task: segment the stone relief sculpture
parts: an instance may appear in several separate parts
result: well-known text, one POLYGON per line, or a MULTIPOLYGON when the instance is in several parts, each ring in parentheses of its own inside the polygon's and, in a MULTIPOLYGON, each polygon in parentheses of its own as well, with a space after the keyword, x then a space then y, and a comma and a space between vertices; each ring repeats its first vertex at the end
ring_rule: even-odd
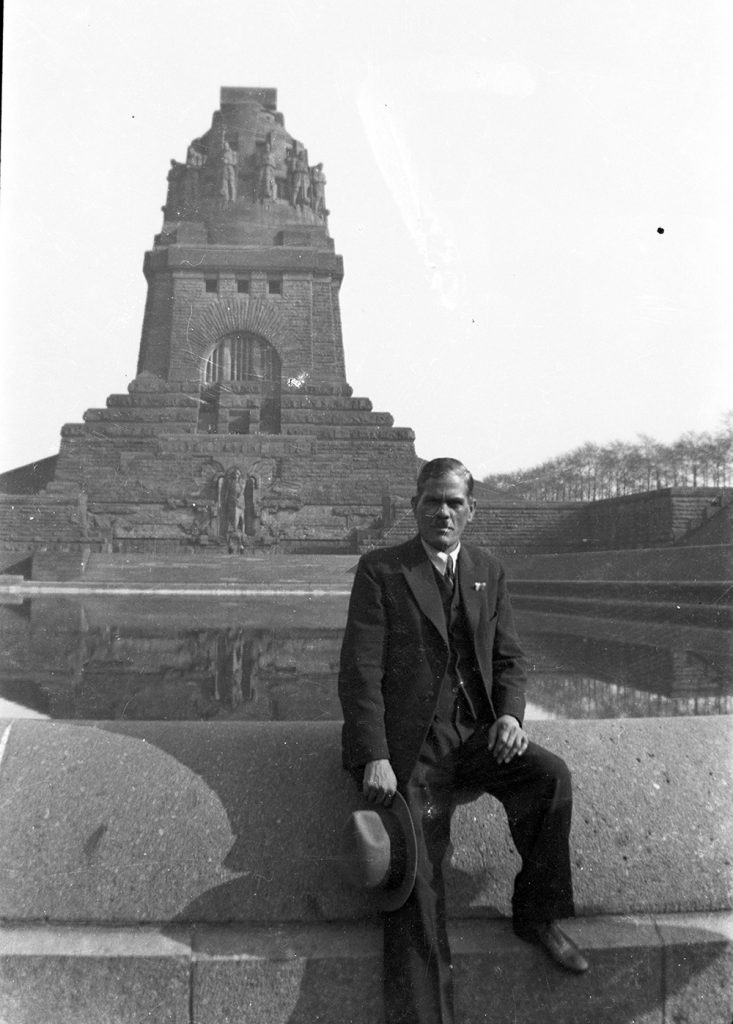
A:
POLYGON ((319 163, 310 169, 310 179, 311 183, 310 196, 311 206, 314 212, 319 216, 325 218, 328 214, 325 204, 325 193, 326 177, 323 171, 323 164, 319 163))
POLYGON ((244 552, 244 545, 245 482, 241 470, 237 467, 232 467, 218 479, 218 500, 220 537, 226 541, 229 553, 233 553, 236 547, 240 554, 244 552))
POLYGON ((309 187, 310 179, 306 152, 302 149, 295 148, 288 161, 290 194, 290 202, 292 206, 305 207, 309 202, 309 187))
POLYGON ((221 156, 221 181, 220 194, 226 201, 235 201, 237 197, 237 154, 230 146, 227 140, 224 140, 221 156))
POLYGON ((255 491, 260 487, 257 479, 253 474, 248 474, 244 486, 244 532, 246 536, 254 537, 257 532, 258 518, 255 491))
POLYGON ((277 163, 276 157, 273 151, 270 137, 268 137, 263 151, 260 157, 259 175, 258 184, 258 198, 262 201, 277 198, 277 189, 275 175, 275 170, 277 163))
POLYGON ((187 152, 186 159, 184 185, 184 198, 187 203, 193 205, 200 199, 202 191, 202 175, 206 157, 201 148, 201 140, 196 139, 189 146, 187 152))
POLYGON ((307 149, 296 139, 273 138, 273 132, 267 133, 264 144, 258 142, 254 155, 246 150, 241 153, 232 146, 223 125, 216 123, 205 136, 194 138, 187 147, 185 163, 171 159, 166 204, 174 216, 191 215, 192 208, 198 208, 206 196, 217 195, 227 203, 236 202, 245 180, 247 195, 261 202, 278 199, 278 177, 284 178, 279 193, 295 208, 303 209, 309 207, 318 218, 325 219, 328 215, 325 197, 326 178, 322 163, 309 166, 307 149), (283 152, 283 145, 293 146, 283 152))
POLYGON ((235 549, 241 554, 245 549, 245 537, 256 538, 259 522, 256 494, 260 486, 258 477, 252 473, 244 475, 239 467, 232 467, 217 477, 217 507, 216 516, 219 538, 226 542, 229 553, 234 553, 235 549))
POLYGON ((186 170, 186 166, 175 159, 171 159, 170 164, 171 165, 167 175, 168 188, 167 192, 166 205, 175 209, 181 205, 182 197, 182 186, 186 170))

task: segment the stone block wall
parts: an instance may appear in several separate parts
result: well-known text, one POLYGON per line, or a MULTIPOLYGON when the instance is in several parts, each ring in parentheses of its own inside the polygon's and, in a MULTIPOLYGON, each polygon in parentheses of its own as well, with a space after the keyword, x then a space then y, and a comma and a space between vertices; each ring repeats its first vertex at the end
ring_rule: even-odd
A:
MULTIPOLYGON (((479 499, 474 519, 467 529, 465 539, 469 542, 486 548, 500 556, 518 552, 571 551, 584 549, 584 541, 581 530, 581 515, 583 506, 576 503, 529 503, 522 505, 493 501, 484 503, 479 499)), ((386 543, 398 543, 414 535, 415 525, 409 501, 402 496, 393 512, 394 524, 380 540, 386 543)), ((367 547, 374 538, 367 538, 367 547)))
POLYGON ((53 479, 56 467, 57 456, 54 455, 0 474, 0 494, 16 495, 25 494, 36 494, 41 490, 53 479))
POLYGON ((521 506, 492 503, 486 507, 479 504, 467 538, 500 554, 510 553, 517 550, 528 551, 569 551, 581 549, 584 543, 584 539, 579 528, 581 519, 581 507, 576 503, 550 503, 521 506))
POLYGON ((0 551, 5 557, 6 562, 12 560, 13 556, 37 550, 70 550, 80 548, 84 541, 85 504, 83 498, 69 499, 51 494, 35 495, 0 495, 0 551))
POLYGON ((731 489, 719 488, 672 488, 598 501, 585 506, 582 518, 582 529, 588 540, 588 547, 596 550, 653 547, 681 542, 689 532, 701 524, 704 517, 731 493, 731 489))
POLYGON ((693 527, 680 539, 679 543, 685 545, 733 545, 733 498, 729 496, 722 496, 720 505, 712 505, 703 510, 702 517, 698 525, 693 527))
POLYGON ((172 273, 159 273, 155 278, 149 280, 145 309, 143 318, 142 335, 137 370, 138 376, 144 370, 163 378, 170 360, 170 340, 172 333, 172 321, 174 286, 172 273))
POLYGON ((668 546, 656 548, 535 554, 530 552, 521 552, 513 556, 504 556, 502 560, 510 580, 571 580, 700 581, 712 581, 727 580, 733 578, 733 543, 698 546, 679 545, 672 548, 668 546))

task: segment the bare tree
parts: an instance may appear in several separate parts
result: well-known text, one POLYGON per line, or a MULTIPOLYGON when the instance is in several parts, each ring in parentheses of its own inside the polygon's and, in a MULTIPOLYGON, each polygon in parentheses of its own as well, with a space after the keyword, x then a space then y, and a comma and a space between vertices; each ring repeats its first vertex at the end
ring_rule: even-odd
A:
POLYGON ((716 433, 688 431, 671 444, 664 444, 645 434, 638 435, 636 443, 617 440, 602 446, 588 442, 578 448, 531 468, 485 477, 484 482, 514 497, 538 501, 587 501, 670 487, 724 487, 733 481, 733 410, 724 416, 721 427, 716 433))

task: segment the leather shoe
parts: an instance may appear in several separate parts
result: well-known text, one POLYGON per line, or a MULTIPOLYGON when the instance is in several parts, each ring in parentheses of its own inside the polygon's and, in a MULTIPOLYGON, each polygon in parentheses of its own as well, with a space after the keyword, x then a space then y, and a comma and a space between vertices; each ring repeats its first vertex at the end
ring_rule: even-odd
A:
POLYGON ((583 973, 589 969, 589 963, 577 946, 559 927, 555 921, 544 922, 526 923, 514 926, 515 933, 522 939, 542 946, 553 960, 563 969, 576 973, 583 973))

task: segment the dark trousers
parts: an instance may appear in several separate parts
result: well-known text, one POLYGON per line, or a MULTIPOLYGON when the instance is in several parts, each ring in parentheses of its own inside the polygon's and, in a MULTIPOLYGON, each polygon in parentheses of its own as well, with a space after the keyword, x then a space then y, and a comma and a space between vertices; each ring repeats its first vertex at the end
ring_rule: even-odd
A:
POLYGON ((531 741, 524 755, 500 766, 487 749, 488 725, 475 726, 459 719, 454 723, 434 722, 407 785, 401 789, 413 816, 418 844, 418 863, 415 887, 405 904, 399 910, 384 914, 384 988, 386 1024, 454 1024, 451 956, 447 935, 442 862, 450 841, 450 821, 457 791, 481 789, 497 798, 504 806, 513 840, 523 862, 515 881, 512 904, 514 924, 568 917, 574 915, 568 843, 572 800, 569 770, 561 759, 531 741))

